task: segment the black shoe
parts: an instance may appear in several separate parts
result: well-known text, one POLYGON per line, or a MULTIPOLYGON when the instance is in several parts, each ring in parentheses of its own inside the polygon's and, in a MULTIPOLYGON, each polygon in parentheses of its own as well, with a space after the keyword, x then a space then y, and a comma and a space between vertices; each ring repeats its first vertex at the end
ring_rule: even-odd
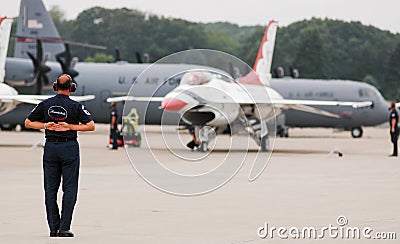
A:
POLYGON ((58 233, 58 237, 74 237, 74 233, 69 230, 65 231, 61 231, 61 229, 58 233))
POLYGON ((54 231, 50 231, 50 237, 57 237, 58 235, 58 230, 54 231))
POLYGON ((189 142, 189 144, 188 142, 186 146, 192 150, 193 150, 196 145, 196 144, 193 140, 189 142))
POLYGON ((390 157, 397 157, 399 155, 395 154, 391 154, 390 157))

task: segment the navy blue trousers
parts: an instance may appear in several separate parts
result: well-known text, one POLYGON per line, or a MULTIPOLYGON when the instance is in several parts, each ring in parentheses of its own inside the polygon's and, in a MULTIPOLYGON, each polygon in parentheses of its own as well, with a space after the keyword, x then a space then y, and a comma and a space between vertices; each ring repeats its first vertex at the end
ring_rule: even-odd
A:
POLYGON ((44 181, 45 201, 48 225, 51 231, 62 230, 70 230, 70 227, 74 208, 77 198, 80 161, 79 150, 79 145, 77 141, 69 141, 65 142, 46 142, 45 144, 43 158, 44 181), (62 192, 63 190, 61 218, 57 202, 57 195, 61 182, 62 178, 62 192))
POLYGON ((111 129, 110 134, 111 134, 111 138, 113 141, 112 145, 112 149, 118 149, 118 137, 117 130, 115 129, 111 129))
POLYGON ((391 141, 393 144, 393 154, 391 155, 397 156, 398 154, 398 141, 399 131, 397 130, 396 129, 395 133, 390 132, 391 137, 391 141))

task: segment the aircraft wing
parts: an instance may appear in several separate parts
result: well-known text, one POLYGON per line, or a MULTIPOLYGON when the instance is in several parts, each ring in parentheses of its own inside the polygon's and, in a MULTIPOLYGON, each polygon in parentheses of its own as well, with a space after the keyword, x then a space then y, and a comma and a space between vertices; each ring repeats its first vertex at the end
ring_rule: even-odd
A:
POLYGON ((328 101, 308 100, 301 100, 283 99, 279 99, 275 101, 272 101, 273 104, 292 105, 297 105, 324 106, 350 106, 354 108, 358 108, 369 107, 373 105, 373 102, 371 101, 354 102, 348 101, 328 101))
POLYGON ((312 113, 327 116, 329 117, 340 118, 340 116, 336 114, 328 112, 328 111, 323 110, 319 109, 309 106, 305 105, 301 105, 297 104, 298 105, 285 105, 285 108, 290 108, 296 110, 312 113))
MULTIPOLYGON (((51 95, 0 95, 0 101, 7 102, 11 102, 15 101, 21 103, 26 103, 33 104, 37 105, 38 104, 42 101, 51 97, 53 96, 51 95)), ((71 99, 80 102, 87 101, 95 99, 95 95, 86 95, 84 96, 70 96, 71 99)))
POLYGON ((121 96, 119 97, 113 97, 107 98, 107 100, 105 101, 112 103, 110 102, 115 102, 132 101, 149 102, 162 102, 164 99, 164 97, 143 97, 125 96, 121 96))

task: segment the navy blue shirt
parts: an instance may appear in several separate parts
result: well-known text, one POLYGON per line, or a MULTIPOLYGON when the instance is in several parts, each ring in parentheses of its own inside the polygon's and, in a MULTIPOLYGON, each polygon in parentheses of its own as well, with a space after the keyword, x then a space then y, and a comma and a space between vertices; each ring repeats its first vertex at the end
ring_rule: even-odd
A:
POLYGON ((114 117, 115 115, 114 128, 115 129, 116 129, 118 124, 118 112, 116 108, 112 108, 110 115, 111 115, 110 118, 110 125, 112 122, 112 117, 114 117))
MULTIPOLYGON (((38 121, 46 123, 51 122, 65 122, 69 124, 78 124, 80 123, 85 124, 93 120, 90 113, 81 103, 70 99, 68 95, 58 94, 55 96, 45 100, 40 103, 32 110, 28 116, 29 121, 38 121)), ((69 138, 73 139, 77 138, 77 131, 72 130, 64 131, 59 131, 45 130, 45 136, 47 139, 62 138, 69 138)))

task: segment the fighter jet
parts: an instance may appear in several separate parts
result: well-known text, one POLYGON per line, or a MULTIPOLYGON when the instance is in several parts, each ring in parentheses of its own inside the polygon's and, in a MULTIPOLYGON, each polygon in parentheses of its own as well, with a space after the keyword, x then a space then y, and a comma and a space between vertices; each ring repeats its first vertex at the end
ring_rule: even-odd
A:
MULTIPOLYGON (((264 35, 253 70, 243 77, 236 80, 224 74, 209 70, 201 69, 196 69, 185 72, 180 81, 180 85, 167 94, 162 100, 161 110, 177 112, 185 123, 195 128, 196 141, 201 142, 198 146, 201 151, 207 151, 209 142, 220 132, 229 131, 231 135, 243 131, 247 131, 264 151, 268 151, 268 128, 267 123, 288 108, 331 117, 339 118, 339 115, 311 107, 308 105, 341 106, 347 106, 355 108, 369 107, 373 102, 366 100, 362 102, 285 99, 275 90, 270 87, 271 75, 270 71, 277 27, 277 21, 270 21, 266 28, 264 35)), ((151 101, 160 101, 160 97, 139 98, 131 96, 125 98, 133 100, 147 99, 151 101)), ((107 101, 117 101, 118 97, 107 101)))

